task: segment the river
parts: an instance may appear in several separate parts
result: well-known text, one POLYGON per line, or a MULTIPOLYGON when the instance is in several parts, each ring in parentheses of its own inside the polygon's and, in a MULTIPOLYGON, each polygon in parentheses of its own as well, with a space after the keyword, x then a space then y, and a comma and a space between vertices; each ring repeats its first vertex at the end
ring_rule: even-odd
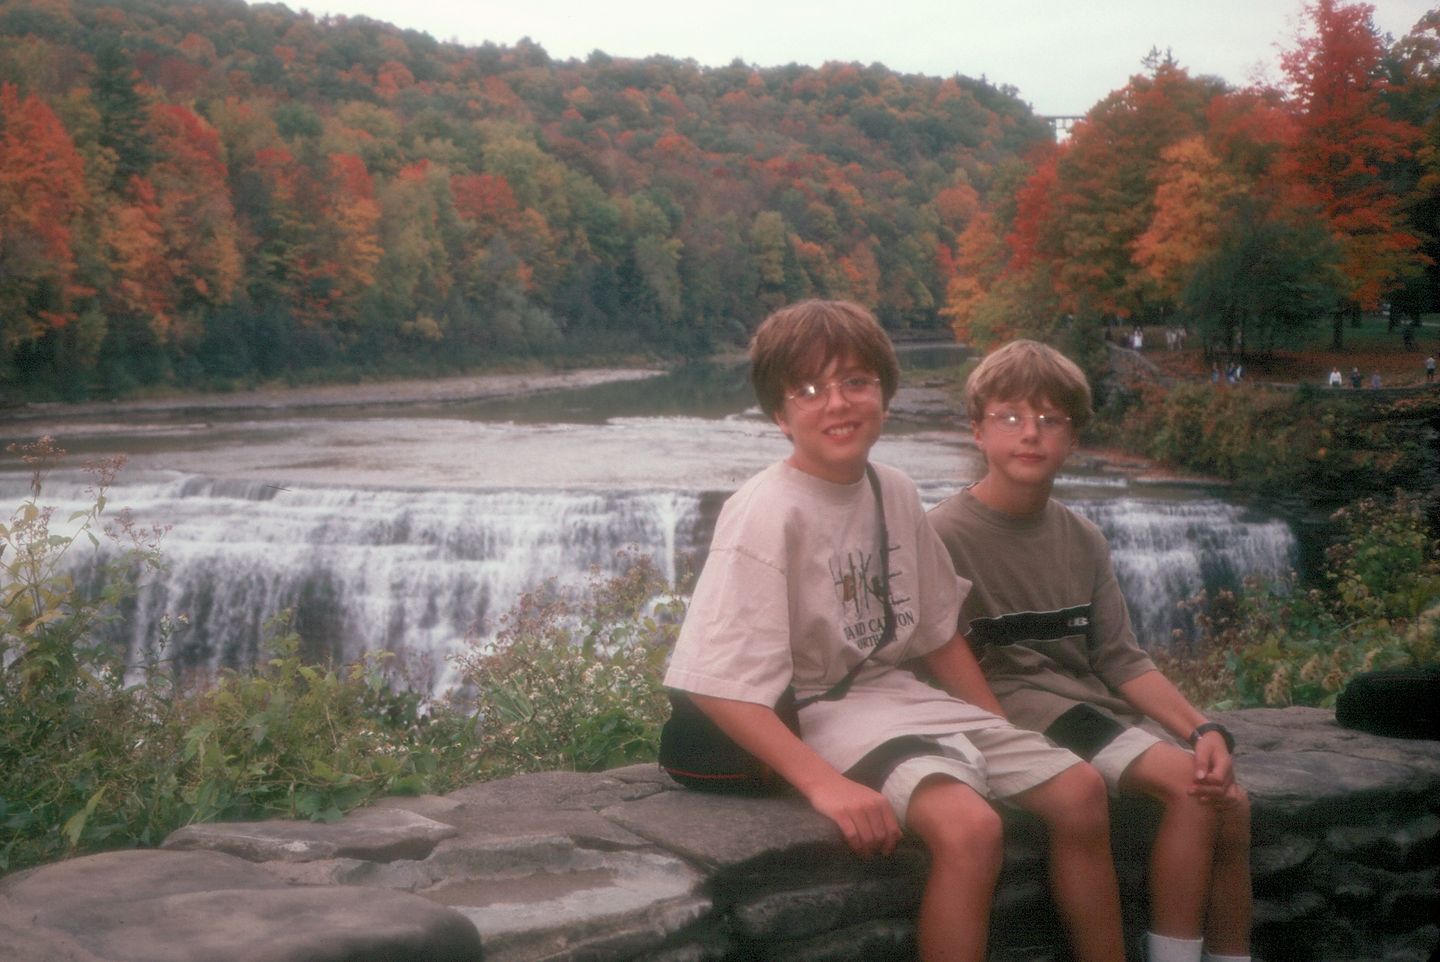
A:
MULTIPOLYGON (((621 549, 634 545, 671 577, 702 556, 718 504, 744 479, 788 452, 788 442, 757 412, 742 368, 719 365, 514 399, 358 404, 347 407, 130 411, 0 421, 6 442, 49 429, 77 458, 123 452, 131 459, 110 496, 111 511, 127 506, 138 521, 171 526, 162 543, 167 570, 149 579, 112 632, 134 661, 158 637, 161 618, 184 614, 190 626, 175 637, 181 664, 204 668, 244 666, 258 659, 265 624, 278 611, 292 607, 309 650, 348 660, 367 650, 396 651, 429 686, 444 687, 447 657, 470 637, 485 637, 521 594, 552 578, 563 586, 579 586, 595 571, 613 572, 621 549)), ((1099 523, 1111 540, 1117 571, 1144 643, 1159 646, 1187 622, 1175 604, 1200 589, 1232 585, 1248 574, 1280 575, 1294 565, 1295 539, 1286 523, 1227 502, 1219 490, 1138 483, 1126 474, 1097 469, 1062 474, 1056 495, 1099 523)), ((873 457, 906 470, 932 505, 978 474, 981 464, 965 430, 950 417, 905 412, 901 405, 873 457)), ((63 517, 87 504, 83 476, 67 469, 49 479, 41 500, 63 517)), ((0 497, 17 506, 29 490, 19 460, 8 455, 0 472, 0 497)), ((78 543, 70 561, 78 581, 92 579, 103 556, 78 543)), ((905 353, 907 366, 953 363, 954 353, 905 353)))

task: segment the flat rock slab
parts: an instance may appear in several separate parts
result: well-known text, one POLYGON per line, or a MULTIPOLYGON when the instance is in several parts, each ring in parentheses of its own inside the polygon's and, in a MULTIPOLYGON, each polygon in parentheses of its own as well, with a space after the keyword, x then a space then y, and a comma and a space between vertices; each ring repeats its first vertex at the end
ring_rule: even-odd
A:
POLYGON ((287 886, 257 866, 215 852, 112 852, 54 864, 0 880, 0 893, 6 913, 19 917, 29 928, 12 933, 19 944, 8 958, 42 958, 47 948, 69 953, 52 956, 77 962, 338 962, 461 962, 480 958, 479 934, 464 916, 437 903, 404 893, 336 886, 287 886))
POLYGON ((704 916, 713 907, 710 899, 699 892, 704 878, 679 858, 652 852, 601 852, 573 847, 567 852, 558 846, 535 870, 515 875, 515 869, 488 875, 453 872, 443 882, 417 893, 465 914, 481 934, 486 960, 528 960, 564 957, 583 946, 590 952, 625 950, 620 958, 654 949, 675 932, 704 916))
POLYGON ((774 798, 750 798, 682 791, 669 791, 606 809, 603 816, 670 851, 711 867, 733 866, 790 850, 843 849, 843 840, 837 828, 797 796, 774 798))
POLYGON ((277 861, 300 862, 340 858, 353 858, 379 862, 426 857, 440 841, 458 834, 457 828, 400 808, 375 809, 369 808, 351 813, 334 824, 274 820, 246 823, 214 823, 186 826, 169 835, 161 847, 174 850, 204 849, 234 855, 252 862, 277 861))

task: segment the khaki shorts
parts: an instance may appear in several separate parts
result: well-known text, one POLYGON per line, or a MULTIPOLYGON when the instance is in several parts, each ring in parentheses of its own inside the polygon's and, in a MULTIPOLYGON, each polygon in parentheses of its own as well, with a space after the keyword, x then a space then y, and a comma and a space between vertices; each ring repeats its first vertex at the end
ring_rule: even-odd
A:
POLYGON ((880 791, 890 803, 900 823, 905 825, 909 803, 914 791, 923 780, 933 775, 945 775, 969 786, 983 797, 1003 800, 1039 785, 1082 761, 1074 753, 1056 746, 1039 733, 1003 725, 931 737, 936 753, 914 756, 901 761, 883 782, 880 791))
POLYGON ((1193 749, 1170 738, 1160 736, 1142 727, 1129 727, 1097 752, 1090 762, 1102 775, 1112 797, 1118 797, 1120 780, 1129 766, 1145 752, 1157 744, 1166 744, 1188 754, 1193 754, 1193 749))

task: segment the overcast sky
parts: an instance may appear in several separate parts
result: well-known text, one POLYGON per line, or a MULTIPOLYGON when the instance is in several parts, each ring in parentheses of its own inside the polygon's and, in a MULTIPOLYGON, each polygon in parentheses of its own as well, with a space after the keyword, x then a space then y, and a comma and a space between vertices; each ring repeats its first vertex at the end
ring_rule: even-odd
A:
MULTIPOLYGON (((1039 114, 1079 115, 1129 79, 1151 48, 1170 49, 1178 62, 1193 74, 1217 75, 1238 86, 1257 78, 1279 81, 1277 51, 1294 45, 1302 0, 839 0, 730 0, 722 4, 679 0, 288 0, 289 6, 316 14, 360 15, 429 33, 437 39, 476 46, 486 41, 509 46, 527 35, 556 59, 583 58, 597 49, 613 56, 640 57, 658 54, 720 66, 737 59, 762 67, 795 63, 818 65, 830 60, 881 63, 900 72, 944 76, 957 73, 1015 87, 1039 114)), ((1376 28, 1397 38, 1408 32, 1435 0, 1380 0, 1375 5, 1376 28)))

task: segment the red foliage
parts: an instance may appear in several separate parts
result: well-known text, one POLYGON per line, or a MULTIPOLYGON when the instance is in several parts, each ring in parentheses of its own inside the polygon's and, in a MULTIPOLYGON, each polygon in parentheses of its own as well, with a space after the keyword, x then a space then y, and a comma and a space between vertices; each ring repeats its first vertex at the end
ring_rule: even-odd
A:
POLYGON ((1422 141, 1422 132, 1412 124, 1389 117, 1382 96, 1388 86, 1380 67, 1385 48, 1372 23, 1372 5, 1319 0, 1306 8, 1314 32, 1299 38, 1295 49, 1282 54, 1282 66, 1291 84, 1291 98, 1297 130, 1293 146, 1286 156, 1288 178, 1320 208, 1343 247, 1342 270, 1352 284, 1351 299, 1363 309, 1376 308, 1387 289, 1423 264, 1418 238, 1405 226, 1400 199, 1385 179, 1382 168, 1412 154, 1422 141))

